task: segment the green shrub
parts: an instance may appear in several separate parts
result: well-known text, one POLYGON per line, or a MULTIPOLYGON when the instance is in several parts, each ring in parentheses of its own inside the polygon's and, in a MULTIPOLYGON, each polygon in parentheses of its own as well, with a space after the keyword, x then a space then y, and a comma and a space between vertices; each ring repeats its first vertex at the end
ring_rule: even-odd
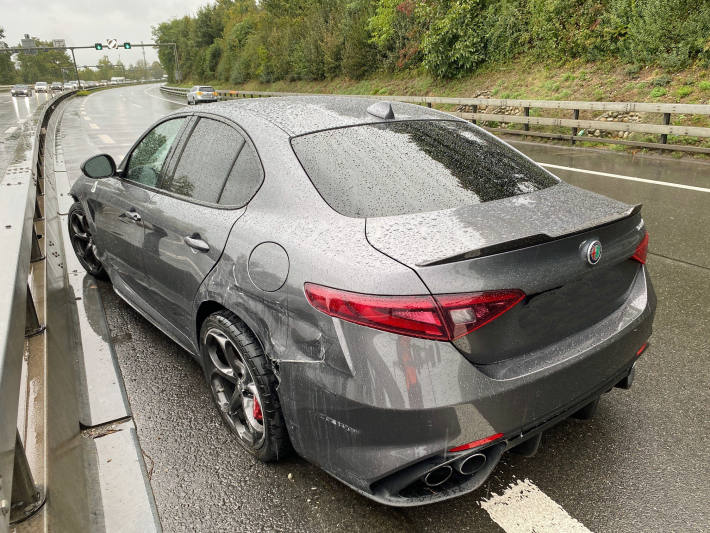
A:
POLYGON ((455 1, 450 4, 420 4, 421 16, 431 21, 429 28, 422 40, 423 64, 434 75, 443 78, 451 78, 474 71, 486 58, 486 38, 482 10, 483 4, 482 0, 455 1))
POLYGON ((654 98, 658 98, 666 95, 667 94, 667 90, 665 88, 661 87, 656 87, 651 90, 650 95, 650 96, 654 98))
POLYGON ((698 88, 701 90, 706 91, 710 91, 710 81, 703 80, 698 83, 698 88))
POLYGON ((665 74, 655 78, 650 82, 653 87, 664 87, 668 85, 672 82, 672 78, 668 75, 665 75, 665 74))
POLYGON ((693 87, 691 87, 686 85, 677 89, 676 94, 677 98, 683 98, 689 96, 693 91, 693 87))

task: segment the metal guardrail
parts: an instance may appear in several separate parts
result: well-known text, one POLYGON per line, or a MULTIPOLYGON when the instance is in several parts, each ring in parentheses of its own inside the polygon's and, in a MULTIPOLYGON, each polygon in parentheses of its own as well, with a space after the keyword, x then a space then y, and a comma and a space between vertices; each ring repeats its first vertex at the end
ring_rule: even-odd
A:
MULTIPOLYGON (((45 196, 46 158, 53 158, 54 149, 45 151, 45 138, 54 111, 62 101, 79 91, 71 90, 58 94, 43 104, 27 122, 18 143, 15 161, 0 178, 0 246, 3 251, 3 266, 0 270, 0 440, 0 532, 32 515, 43 505, 48 488, 47 479, 62 478, 67 487, 54 486, 54 507, 66 507, 63 517, 48 518, 55 525, 78 511, 71 499, 80 492, 78 486, 82 462, 75 434, 79 432, 77 392, 73 386, 75 340, 65 338, 75 333, 67 326, 72 310, 67 305, 66 274, 63 251, 56 248, 62 243, 60 217, 57 206, 57 187, 53 176, 47 176, 45 196), (29 405, 20 405, 27 392, 27 376, 23 376, 23 359, 34 360, 35 354, 46 362, 46 375, 32 387, 43 398, 53 415, 43 414, 41 446, 43 457, 34 459, 42 461, 54 452, 62 457, 59 465, 48 463, 37 465, 41 471, 35 483, 30 467, 21 435, 27 433, 26 418, 29 405), (71 346, 59 346, 62 342, 71 346)), ((88 519, 90 513, 85 511, 80 519, 88 519)), ((74 526, 78 519, 69 518, 74 526)))
MULTIPOLYGON (((574 144, 578 142, 599 142, 657 149, 705 153, 710 153, 710 148, 699 146, 676 144, 668 144, 668 135, 710 138, 710 127, 671 125, 671 115, 687 115, 710 116, 710 105, 700 104, 682 104, 626 102, 557 101, 509 99, 379 95, 349 95, 349 96, 379 99, 425 105, 429 107, 436 105, 470 106, 472 112, 446 112, 473 122, 492 122, 522 124, 523 129, 514 129, 483 126, 496 133, 567 140, 574 144), (580 111, 660 114, 662 124, 579 119, 580 111), (578 135, 580 130, 626 132, 659 135, 659 142, 647 142, 617 138, 578 135), (530 116, 530 109, 571 111, 572 118, 530 116), (518 108, 522 114, 518 115, 478 112, 482 108, 518 108), (530 130, 530 126, 540 126, 570 128, 571 134, 530 130)), ((236 98, 315 95, 311 93, 218 90, 219 99, 224 100, 236 98)), ((184 96, 189 89, 163 86, 160 91, 170 94, 184 96)))
POLYGON ((9 522, 19 521, 33 513, 43 502, 43 495, 36 489, 18 430, 18 409, 23 357, 25 353, 26 338, 44 333, 44 329, 37 312, 36 300, 42 301, 44 295, 34 294, 33 287, 37 284, 29 282, 31 263, 44 260, 34 222, 42 220, 44 187, 43 164, 41 153, 46 125, 51 111, 58 102, 72 94, 67 92, 48 101, 39 112, 33 132, 27 131, 24 161, 11 165, 0 183, 0 246, 3 250, 4 267, 0 271, 0 288, 4 296, 0 300, 0 531, 7 527, 9 522))

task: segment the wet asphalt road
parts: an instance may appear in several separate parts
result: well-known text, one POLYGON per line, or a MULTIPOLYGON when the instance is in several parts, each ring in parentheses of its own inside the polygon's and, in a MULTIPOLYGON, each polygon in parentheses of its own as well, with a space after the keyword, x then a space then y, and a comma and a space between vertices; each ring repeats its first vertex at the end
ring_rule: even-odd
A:
MULTIPOLYGON (((448 502, 406 510, 389 509, 364 499, 307 462, 294 458, 272 465, 259 464, 240 451, 212 405, 197 362, 115 296, 108 285, 103 285, 104 304, 163 526, 166 531, 334 531, 502 531, 479 504, 492 493, 499 493, 516 480, 528 479, 577 520, 593 531, 704 531, 710 522, 708 478, 710 425, 709 361, 710 301, 710 194, 566 171, 552 171, 572 183, 632 203, 642 203, 651 238, 649 265, 660 301, 652 344, 640 361, 635 384, 631 391, 614 390, 603 397, 596 417, 590 421, 566 421, 545 433, 539 453, 533 459, 507 454, 488 482, 474 493, 448 502)), ((113 89, 73 100, 66 108, 60 134, 68 170, 74 178, 82 159, 99 151, 122 157, 136 138, 151 122, 179 105, 161 95, 156 86, 113 89)), ((540 162, 710 188, 710 165, 581 150, 572 151, 562 147, 520 144, 520 148, 540 162)))
POLYGON ((24 124, 38 106, 49 98, 52 94, 44 93, 35 93, 30 97, 12 97, 9 91, 0 92, 0 178, 4 173, 6 168, 12 161, 19 138, 24 124))

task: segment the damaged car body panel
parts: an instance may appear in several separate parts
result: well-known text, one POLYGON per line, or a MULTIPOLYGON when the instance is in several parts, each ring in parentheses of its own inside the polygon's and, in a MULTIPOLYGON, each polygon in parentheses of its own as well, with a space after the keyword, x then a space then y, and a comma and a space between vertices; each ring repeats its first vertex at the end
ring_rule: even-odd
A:
POLYGON ((345 97, 285 97, 206 104, 194 112, 177 111, 150 128, 112 175, 78 178, 71 191, 88 226, 69 227, 74 243, 89 235, 90 249, 121 296, 201 361, 222 416, 245 448, 264 460, 279 458, 288 447, 367 497, 392 506, 420 505, 457 496, 480 487, 507 449, 534 449, 542 431, 591 404, 616 385, 629 384, 633 368, 650 335, 656 300, 644 262, 648 238, 639 209, 568 185, 484 130, 426 107, 345 97), (114 205, 101 206, 102 191, 111 189, 114 205), (140 261, 129 270, 121 262, 140 261))

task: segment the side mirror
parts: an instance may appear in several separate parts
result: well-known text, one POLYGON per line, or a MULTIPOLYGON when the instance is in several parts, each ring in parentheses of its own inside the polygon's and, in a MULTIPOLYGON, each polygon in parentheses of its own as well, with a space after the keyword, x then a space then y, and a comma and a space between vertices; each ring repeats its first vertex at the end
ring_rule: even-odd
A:
POLYGON ((106 154, 99 154, 88 159, 81 165, 81 169, 85 176, 95 179, 98 179, 113 176, 116 172, 116 165, 112 157, 106 154))

